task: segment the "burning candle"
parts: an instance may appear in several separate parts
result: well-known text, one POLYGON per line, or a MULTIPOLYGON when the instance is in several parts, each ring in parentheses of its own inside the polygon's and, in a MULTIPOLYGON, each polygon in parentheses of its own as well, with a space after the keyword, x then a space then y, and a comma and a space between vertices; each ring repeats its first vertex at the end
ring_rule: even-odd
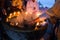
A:
POLYGON ((11 13, 8 18, 11 18, 12 17, 12 13, 11 13))
POLYGON ((36 16, 38 17, 43 14, 39 12, 37 12, 36 16))
POLYGON ((16 12, 19 14, 20 14, 20 11, 16 12))
POLYGON ((14 12, 13 14, 15 17, 16 13, 16 12, 14 12))
POLYGON ((37 22, 36 26, 37 26, 41 23, 37 22))
POLYGON ((29 12, 25 12, 26 17, 28 13, 29 12))
POLYGON ((35 30, 39 30, 38 29, 37 25, 38 27, 40 23, 38 21, 35 28, 35 30))

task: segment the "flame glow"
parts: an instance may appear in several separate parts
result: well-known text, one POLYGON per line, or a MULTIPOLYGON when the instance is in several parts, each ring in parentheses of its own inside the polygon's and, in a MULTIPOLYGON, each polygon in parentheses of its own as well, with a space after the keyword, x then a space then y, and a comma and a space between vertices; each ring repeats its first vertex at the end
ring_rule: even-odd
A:
POLYGON ((37 22, 36 26, 37 26, 41 23, 37 22))
POLYGON ((17 8, 21 9, 22 7, 22 0, 12 0, 12 6, 17 6, 17 8))
POLYGON ((37 12, 36 15, 38 17, 43 14, 41 12, 37 12))
POLYGON ((27 13, 29 12, 25 12, 25 15, 29 14, 27 13))
POLYGON ((38 30, 38 27, 36 25, 35 30, 38 30))
MULTIPOLYGON (((15 19, 9 24, 13 25, 17 25, 24 20, 24 19, 28 21, 28 20, 31 21, 33 20, 35 21, 32 23, 37 22, 36 25, 35 30, 36 30, 40 29, 38 27, 40 24, 43 25, 47 23, 43 20, 47 19, 45 17, 41 18, 39 16, 42 15, 42 12, 38 12, 40 11, 34 13, 30 12, 29 14, 27 10, 26 12, 22 11, 23 12, 17 11, 18 12, 14 11, 15 12, 11 13, 10 14, 7 18, 6 20, 7 22, 12 18, 16 16, 17 17, 15 21, 15 19), (40 18, 37 19, 36 18, 38 17, 40 18), (43 21, 42 22, 42 23, 39 22, 43 21), (35 20, 33 19, 35 19, 37 20, 35 20), (14 22, 13 23, 13 21, 14 21, 14 22)), ((22 10, 22 1, 20 0, 16 1, 18 0, 12 0, 12 6, 18 6, 16 7, 22 10)))
POLYGON ((6 21, 8 22, 10 18, 11 19, 13 17, 21 15, 20 14, 19 10, 18 12, 9 13, 11 14, 7 17, 6 21))
POLYGON ((40 29, 36 26, 40 26, 38 25, 41 23, 37 22, 35 29, 36 30, 40 29))

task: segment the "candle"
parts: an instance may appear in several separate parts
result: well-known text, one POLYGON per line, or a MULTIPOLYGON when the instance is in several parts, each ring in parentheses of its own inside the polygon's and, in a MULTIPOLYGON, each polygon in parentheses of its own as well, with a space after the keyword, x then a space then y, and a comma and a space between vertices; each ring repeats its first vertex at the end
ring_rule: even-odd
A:
POLYGON ((38 21, 36 24, 35 30, 36 30, 40 29, 36 26, 39 26, 40 23, 38 21))

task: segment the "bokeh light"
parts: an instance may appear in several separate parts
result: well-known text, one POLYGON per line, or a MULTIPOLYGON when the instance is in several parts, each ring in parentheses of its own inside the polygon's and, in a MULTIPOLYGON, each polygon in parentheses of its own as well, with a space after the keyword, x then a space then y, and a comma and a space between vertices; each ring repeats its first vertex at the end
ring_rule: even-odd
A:
POLYGON ((44 7, 48 7, 49 8, 53 7, 54 3, 55 5, 55 0, 38 0, 38 2, 41 8, 43 6, 44 7))

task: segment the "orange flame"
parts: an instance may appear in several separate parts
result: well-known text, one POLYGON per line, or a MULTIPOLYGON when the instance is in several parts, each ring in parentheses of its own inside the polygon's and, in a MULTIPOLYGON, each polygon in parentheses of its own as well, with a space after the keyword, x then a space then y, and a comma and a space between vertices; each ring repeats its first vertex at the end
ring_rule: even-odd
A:
POLYGON ((22 0, 12 0, 12 6, 17 6, 17 8, 21 9, 22 7, 22 0))
POLYGON ((34 30, 38 30, 38 29, 37 25, 34 30))
POLYGON ((7 17, 6 21, 8 22, 10 18, 11 19, 13 17, 21 15, 20 14, 19 10, 18 12, 9 13, 11 14, 7 17))
POLYGON ((37 12, 36 16, 38 17, 43 14, 41 12, 37 12))
POLYGON ((37 26, 41 23, 37 22, 36 26, 37 26))
POLYGON ((38 29, 37 25, 38 27, 40 23, 38 21, 35 28, 35 30, 39 30, 38 29))

